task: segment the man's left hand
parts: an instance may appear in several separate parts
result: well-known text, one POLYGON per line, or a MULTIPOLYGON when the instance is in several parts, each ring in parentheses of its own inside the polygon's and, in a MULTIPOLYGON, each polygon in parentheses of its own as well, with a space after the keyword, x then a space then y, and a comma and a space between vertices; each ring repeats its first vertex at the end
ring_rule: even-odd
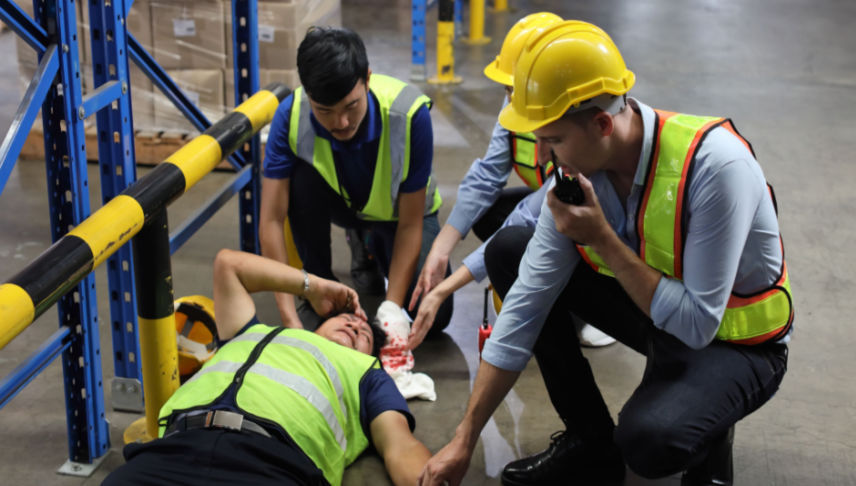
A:
POLYGON ((613 231, 606 220, 590 180, 581 174, 574 175, 578 180, 585 196, 585 201, 579 205, 568 204, 561 201, 555 195, 555 189, 548 191, 547 202, 555 222, 556 230, 581 244, 595 246, 605 238, 613 231))
POLYGON ((310 275, 310 282, 309 289, 304 295, 312 307, 319 316, 329 316, 335 313, 344 312, 350 312, 367 321, 367 315, 360 305, 357 293, 352 289, 338 282, 333 281, 310 275))

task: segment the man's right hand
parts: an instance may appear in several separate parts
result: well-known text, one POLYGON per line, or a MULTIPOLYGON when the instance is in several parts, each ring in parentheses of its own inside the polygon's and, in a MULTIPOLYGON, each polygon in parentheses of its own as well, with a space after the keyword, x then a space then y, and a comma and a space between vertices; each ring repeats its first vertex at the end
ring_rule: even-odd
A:
POLYGON ((408 306, 408 310, 412 311, 420 297, 426 295, 440 283, 444 279, 449 260, 449 254, 437 249, 436 247, 432 247, 424 262, 410 301, 408 306))
POLYGON ((467 470, 472 456, 472 448, 468 447, 463 440, 456 435, 453 439, 427 462, 419 478, 418 486, 456 486, 460 485, 467 470))
POLYGON ((431 248, 424 262, 418 279, 408 306, 408 310, 412 311, 420 297, 426 295, 440 283, 445 277, 445 273, 448 267, 449 261, 449 257, 452 251, 463 236, 459 231, 449 224, 445 224, 434 240, 431 248))
POLYGON ((427 294, 420 304, 417 315, 413 322, 407 344, 407 348, 412 350, 420 345, 431 328, 439 308, 449 295, 441 290, 444 287, 436 287, 427 294))

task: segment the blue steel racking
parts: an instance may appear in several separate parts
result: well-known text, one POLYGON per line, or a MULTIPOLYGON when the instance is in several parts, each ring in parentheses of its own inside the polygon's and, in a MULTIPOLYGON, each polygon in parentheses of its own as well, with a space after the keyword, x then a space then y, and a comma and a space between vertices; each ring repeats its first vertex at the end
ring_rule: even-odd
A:
MULTIPOLYGON (((73 0, 33 0, 34 14, 32 18, 10 0, 0 0, 0 19, 36 51, 40 62, 0 149, 0 193, 5 185, 40 108, 42 112, 52 239, 54 243, 90 214, 83 119, 95 112, 103 203, 110 201, 136 180, 133 122, 128 71, 129 56, 200 132, 212 124, 125 28, 125 20, 134 0, 88 0, 94 87, 86 96, 82 93, 75 4, 73 0)), ((70 459, 59 472, 88 476, 110 448, 109 427, 105 419, 95 281, 91 273, 75 284, 59 288, 65 295, 57 301, 60 328, 0 383, 0 408, 4 405, 62 352, 70 459)), ((114 361, 114 409, 142 410, 142 391, 133 254, 127 244, 107 259, 114 361)), ((239 174, 170 236, 170 253, 174 252, 233 195, 241 191, 240 213, 241 247, 247 251, 258 252, 257 224, 260 193, 260 145, 258 135, 228 159, 239 174)), ((232 0, 236 105, 258 90, 257 0, 232 0)))

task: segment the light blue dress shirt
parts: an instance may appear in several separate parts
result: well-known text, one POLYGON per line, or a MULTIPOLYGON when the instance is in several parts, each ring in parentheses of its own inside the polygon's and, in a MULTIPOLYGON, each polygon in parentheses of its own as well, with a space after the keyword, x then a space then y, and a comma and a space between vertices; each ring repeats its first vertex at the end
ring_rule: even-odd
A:
MULTIPOLYGON (((510 142, 510 134, 497 122, 494 127, 488 147, 483 158, 474 160, 459 186, 455 204, 446 223, 454 227, 465 237, 472 227, 497 200, 512 171, 512 162, 510 142)), ((507 102, 507 97, 503 104, 503 109, 507 102)))
MULTIPOLYGON (((694 349, 700 349, 713 341, 731 292, 750 293, 772 285, 779 275, 782 259, 777 219, 762 170, 748 149, 728 131, 720 127, 711 131, 703 141, 696 154, 693 178, 689 188, 686 224, 687 232, 684 253, 684 281, 662 276, 651 301, 651 317, 655 326, 673 335, 694 349)), ((534 234, 519 265, 519 276, 507 295, 491 336, 484 346, 483 359, 502 369, 520 371, 525 367, 546 318, 556 299, 563 290, 580 259, 572 240, 558 232, 550 209, 543 203, 534 234)), ((627 201, 621 201, 604 172, 596 172, 590 177, 606 219, 623 242, 635 250, 638 242, 634 218, 640 200, 652 146, 655 126, 653 108, 630 98, 630 103, 641 113, 643 125, 643 143, 633 187, 627 201)))

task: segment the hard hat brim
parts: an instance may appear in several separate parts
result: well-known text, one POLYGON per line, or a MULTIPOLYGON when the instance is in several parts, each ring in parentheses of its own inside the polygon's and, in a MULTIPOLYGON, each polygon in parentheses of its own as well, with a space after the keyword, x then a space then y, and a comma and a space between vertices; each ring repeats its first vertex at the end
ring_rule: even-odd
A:
POLYGON ((512 132, 523 133, 531 132, 548 124, 558 119, 561 115, 546 119, 532 120, 527 117, 520 114, 513 108, 513 103, 508 103, 502 110, 498 118, 499 122, 503 128, 512 132))
POLYGON ((497 56, 495 60, 486 66, 483 71, 484 75, 489 79, 505 86, 513 86, 513 76, 505 72, 498 68, 499 62, 499 56, 497 56))

